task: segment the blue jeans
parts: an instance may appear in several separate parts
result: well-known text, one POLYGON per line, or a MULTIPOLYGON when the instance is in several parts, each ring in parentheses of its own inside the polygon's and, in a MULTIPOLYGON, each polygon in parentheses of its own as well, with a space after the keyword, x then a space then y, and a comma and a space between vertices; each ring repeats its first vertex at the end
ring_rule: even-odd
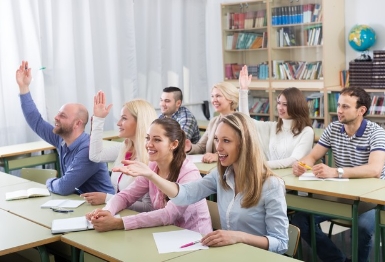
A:
MULTIPOLYGON (((372 238, 375 227, 375 210, 371 210, 359 215, 358 224, 358 262, 367 262, 372 245, 372 238)), ((317 225, 315 228, 316 240, 317 254, 322 261, 329 262, 341 262, 345 261, 346 257, 336 245, 332 241, 317 225)), ((301 238, 305 240, 311 246, 310 218, 310 214, 299 212, 294 215, 291 223, 300 228, 301 238)), ((324 221, 332 219, 330 217, 322 216, 315 216, 314 217, 316 225, 324 221)))

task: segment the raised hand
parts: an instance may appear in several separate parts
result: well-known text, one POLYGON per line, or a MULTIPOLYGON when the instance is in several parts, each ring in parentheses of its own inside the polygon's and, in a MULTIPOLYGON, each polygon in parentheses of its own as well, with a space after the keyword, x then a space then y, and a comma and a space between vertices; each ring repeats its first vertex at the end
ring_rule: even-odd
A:
POLYGON ((115 167, 111 170, 114 172, 121 172, 127 175, 129 175, 133 177, 143 176, 148 178, 155 174, 156 175, 147 165, 139 161, 123 160, 122 163, 126 165, 125 166, 121 166, 115 167))
POLYGON ((94 108, 93 115, 97 117, 104 118, 108 115, 109 112, 112 107, 112 104, 109 104, 106 108, 106 97, 104 92, 102 91, 98 91, 98 92, 94 97, 94 108))
POLYGON ((22 61, 21 65, 19 67, 16 72, 16 79, 18 86, 19 84, 20 93, 23 94, 28 93, 29 91, 29 86, 32 79, 31 70, 31 68, 28 68, 28 62, 26 61, 22 61))
POLYGON ((247 65, 244 65, 241 70, 239 76, 239 81, 240 89, 247 90, 251 82, 252 77, 251 73, 249 76, 248 73, 247 65))

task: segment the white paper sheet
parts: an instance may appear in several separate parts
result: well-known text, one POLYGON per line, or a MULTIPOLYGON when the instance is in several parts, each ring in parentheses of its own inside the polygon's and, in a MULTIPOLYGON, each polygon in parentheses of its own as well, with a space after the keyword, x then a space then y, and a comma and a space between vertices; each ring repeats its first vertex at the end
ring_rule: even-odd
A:
POLYGON ((203 154, 198 154, 196 155, 188 155, 185 157, 194 163, 202 163, 203 154))
POLYGON ((153 233, 154 239, 157 246, 158 252, 161 254, 166 253, 187 251, 203 249, 208 249, 208 247, 204 246, 200 243, 195 244, 184 248, 179 248, 183 245, 195 241, 200 240, 202 237, 200 233, 186 229, 182 230, 165 232, 153 233))
POLYGON ((349 181, 349 178, 328 178, 322 179, 324 178, 318 178, 312 173, 306 172, 308 173, 305 173, 299 177, 299 180, 306 181, 331 181, 344 182, 349 181))

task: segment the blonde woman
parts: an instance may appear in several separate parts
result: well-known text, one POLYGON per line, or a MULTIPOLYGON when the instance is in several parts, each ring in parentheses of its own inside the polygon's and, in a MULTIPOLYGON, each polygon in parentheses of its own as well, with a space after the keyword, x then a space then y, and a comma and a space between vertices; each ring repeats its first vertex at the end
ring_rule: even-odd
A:
POLYGON ((285 187, 282 179, 274 175, 265 160, 256 134, 257 130, 254 122, 248 115, 238 112, 221 117, 214 135, 215 146, 219 156, 218 168, 201 179, 183 184, 169 181, 149 170, 145 165, 131 161, 123 161, 129 165, 115 168, 115 170, 135 177, 144 176, 170 198, 172 203, 179 206, 190 205, 201 200, 210 195, 216 193, 218 197, 218 208, 222 230, 217 230, 204 236, 201 241, 203 245, 212 246, 222 246, 234 244, 240 242, 281 254, 288 249, 288 219, 286 213, 287 207, 285 197, 285 187))
MULTIPOLYGON (((119 137, 126 139, 123 142, 111 147, 103 148, 102 136, 105 117, 107 116, 113 104, 106 106, 106 98, 104 92, 100 91, 94 96, 94 114, 92 120, 92 128, 90 142, 90 148, 89 157, 91 161, 98 162, 111 162, 115 161, 114 166, 122 165, 121 161, 125 159, 130 160, 137 160, 147 164, 148 162, 148 155, 145 146, 145 139, 149 128, 153 120, 157 118, 156 112, 151 104, 144 100, 140 99, 132 100, 126 103, 121 110, 121 117, 117 124, 119 128, 119 137)), ((111 177, 111 181, 114 187, 116 194, 132 183, 134 179, 119 172, 112 172, 111 177)), ((90 204, 95 205, 106 203, 114 195, 99 192, 81 194, 90 204)), ((150 201, 147 196, 141 201, 136 202, 131 208, 137 211, 148 211, 152 209, 150 201)))
POLYGON ((209 163, 218 161, 218 156, 214 144, 214 133, 217 126, 219 122, 223 116, 235 112, 238 106, 239 97, 239 93, 237 88, 233 84, 226 82, 222 82, 213 86, 211 93, 211 102, 215 111, 220 114, 213 118, 209 123, 207 128, 205 132, 199 141, 195 144, 191 144, 190 141, 187 141, 186 146, 186 154, 204 154, 202 161, 203 162, 209 163))

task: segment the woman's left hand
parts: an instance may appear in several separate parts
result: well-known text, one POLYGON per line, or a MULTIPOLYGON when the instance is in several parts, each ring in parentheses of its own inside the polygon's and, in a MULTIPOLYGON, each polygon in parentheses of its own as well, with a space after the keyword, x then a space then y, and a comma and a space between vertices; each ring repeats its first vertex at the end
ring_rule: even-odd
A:
POLYGON ((231 245, 239 242, 239 235, 238 237, 239 232, 235 231, 223 230, 217 230, 210 233, 203 237, 201 241, 202 245, 209 246, 217 246, 215 247, 222 246, 231 245))
POLYGON ((210 163, 217 162, 218 160, 218 154, 216 153, 207 153, 203 155, 202 160, 203 163, 210 163))
POLYGON ((96 214, 93 215, 91 219, 91 223, 93 224, 95 230, 101 232, 109 231, 117 229, 124 229, 124 225, 122 220, 123 219, 114 217, 109 211, 105 210, 98 210, 96 214))

